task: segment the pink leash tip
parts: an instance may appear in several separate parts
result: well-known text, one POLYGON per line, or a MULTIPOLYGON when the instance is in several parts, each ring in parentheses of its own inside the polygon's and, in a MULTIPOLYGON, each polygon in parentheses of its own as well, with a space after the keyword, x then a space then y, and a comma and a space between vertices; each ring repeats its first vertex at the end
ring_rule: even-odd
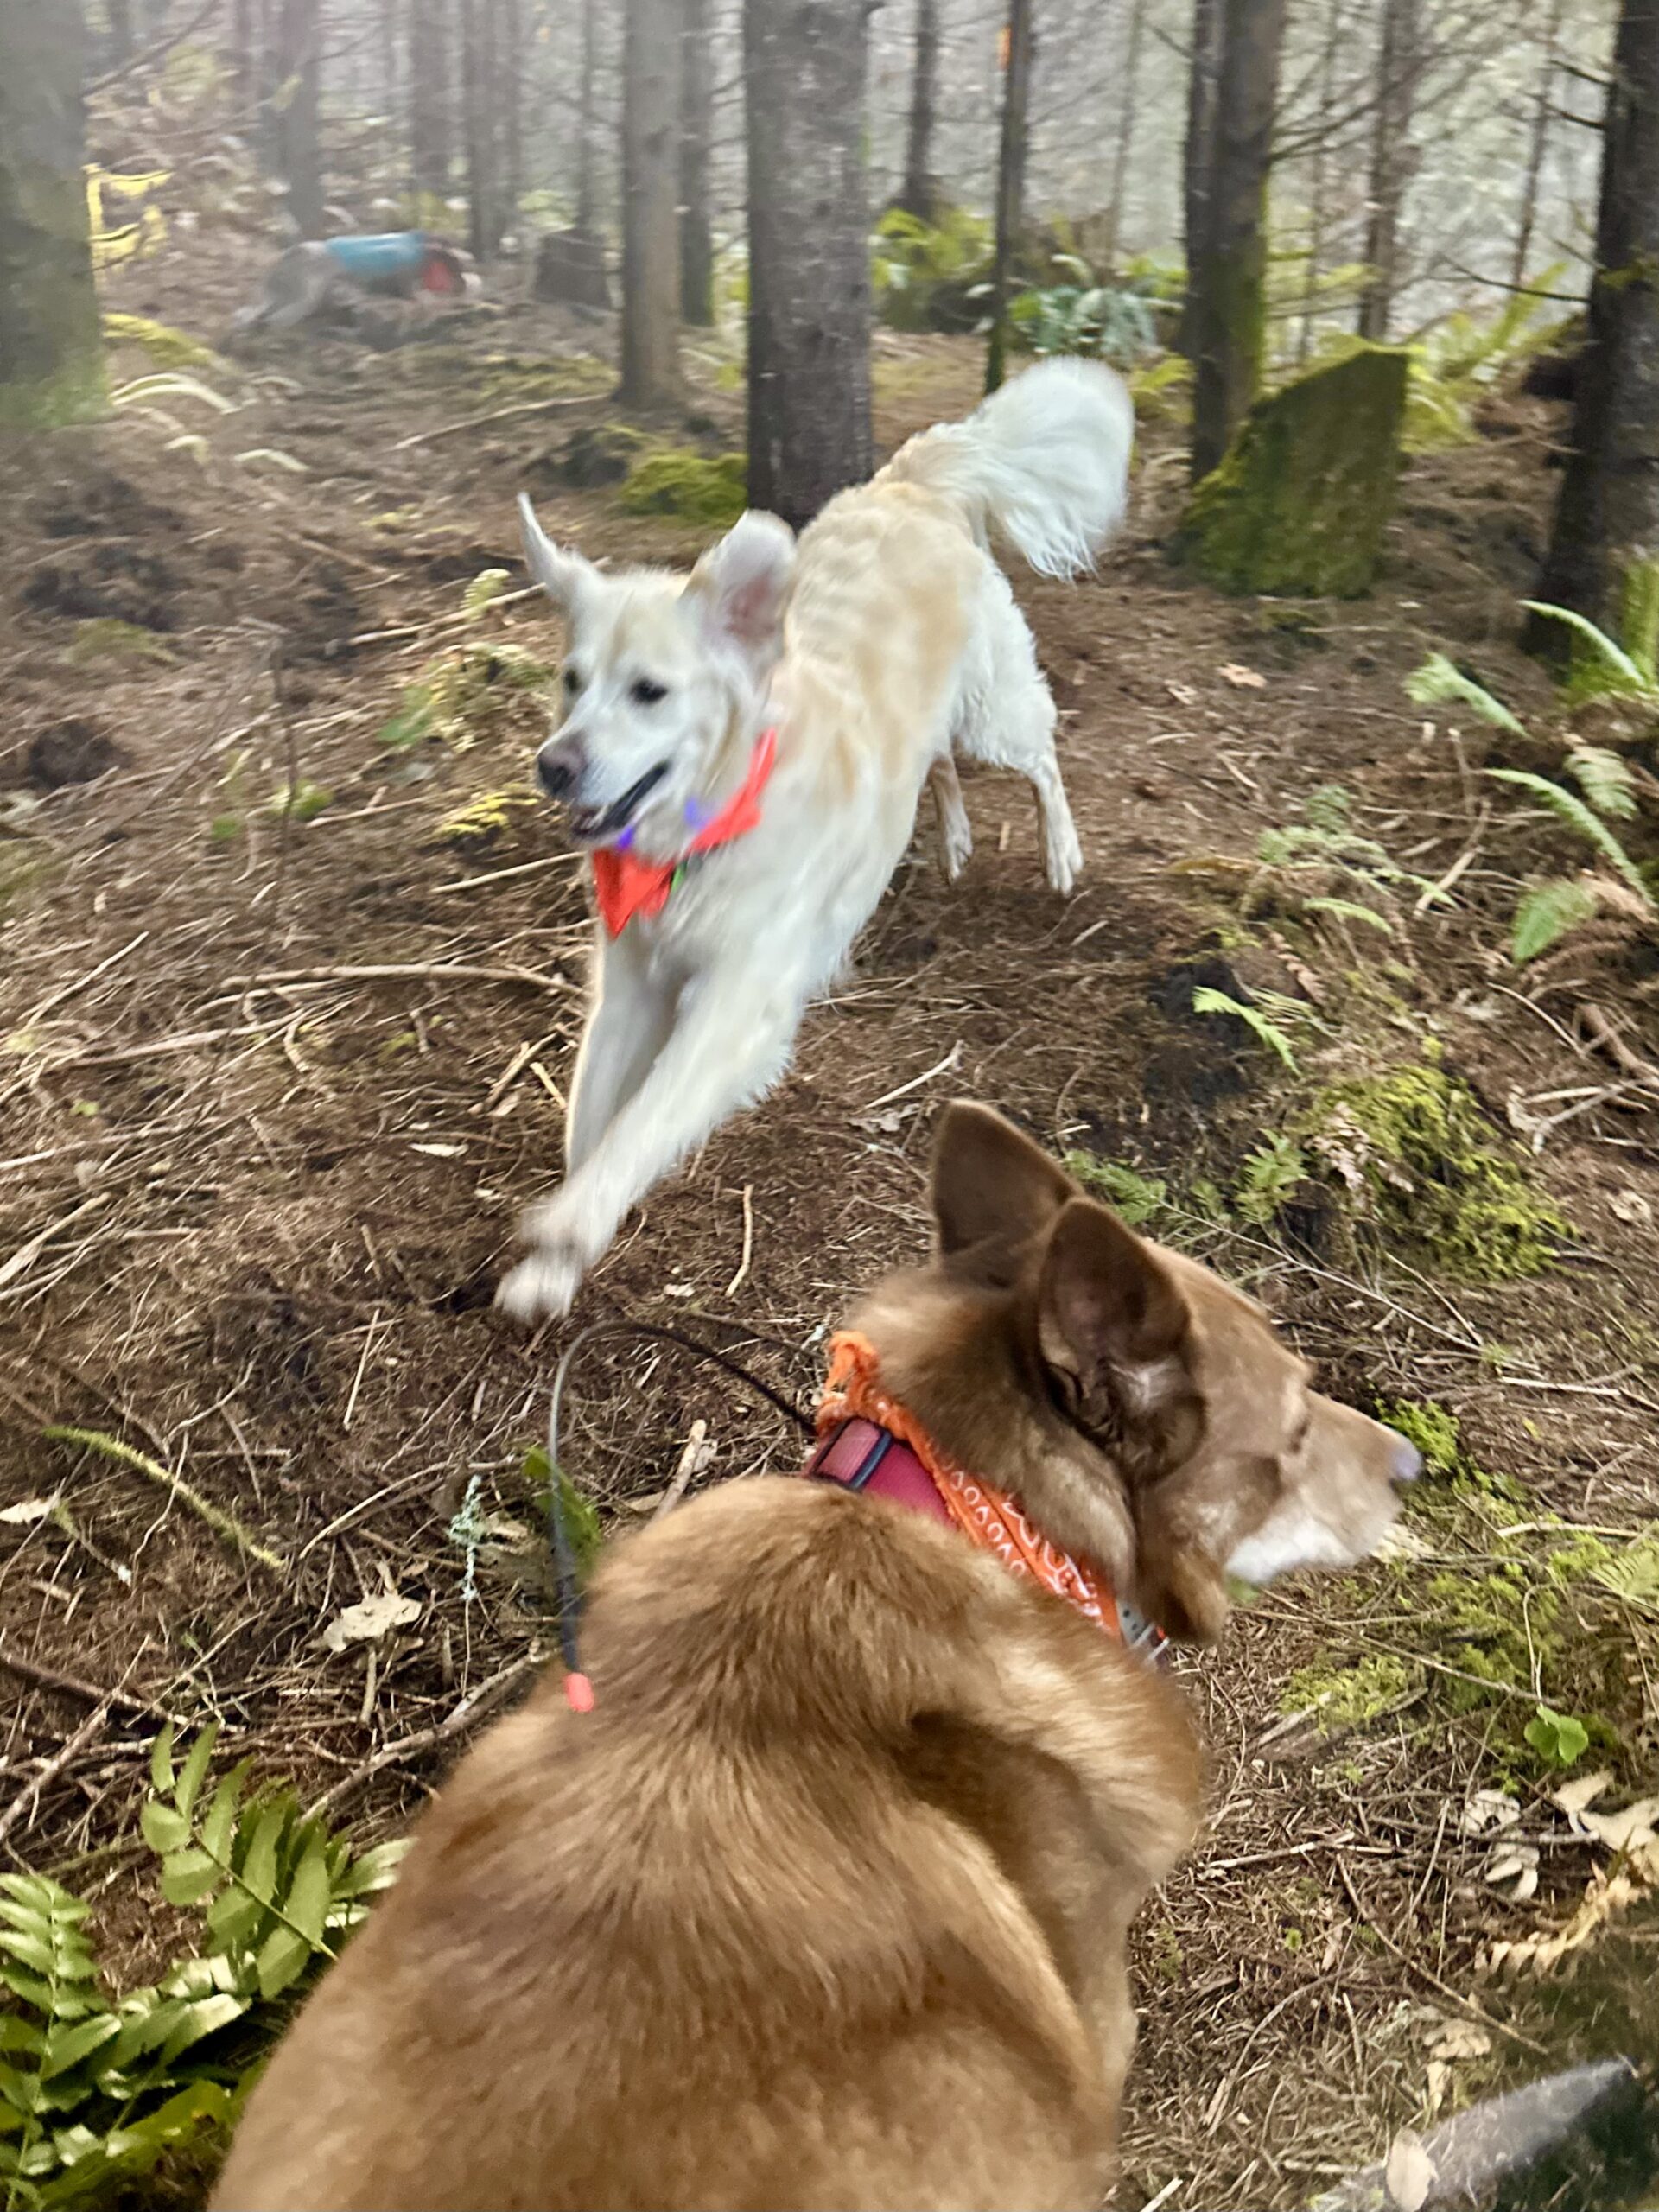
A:
POLYGON ((569 1708, 576 1713, 588 1713, 594 1710, 595 1702, 594 1688, 588 1677, 583 1673, 572 1671, 567 1673, 564 1679, 564 1691, 569 1708))

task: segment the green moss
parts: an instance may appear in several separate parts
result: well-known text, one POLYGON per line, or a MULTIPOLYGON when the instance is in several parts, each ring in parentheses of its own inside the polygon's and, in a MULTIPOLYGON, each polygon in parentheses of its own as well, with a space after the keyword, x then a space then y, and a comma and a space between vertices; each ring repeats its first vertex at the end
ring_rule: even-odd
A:
POLYGON ((1367 346, 1340 363, 1311 371, 1253 407, 1225 460, 1197 486, 1181 525, 1176 550, 1207 580, 1230 593, 1354 596, 1367 590, 1375 575, 1395 491, 1408 357, 1402 350, 1367 346))
POLYGON ((1292 1676, 1281 1701, 1285 1713, 1300 1713, 1313 1707, 1321 1731, 1363 1724, 1390 1710, 1421 1686, 1421 1672, 1394 1655, 1370 1655, 1351 1667, 1334 1669, 1310 1665, 1292 1676))
POLYGON ((466 847, 486 847, 495 842, 511 825, 516 813, 537 806, 536 796, 523 785, 507 789, 482 791, 441 820, 435 833, 446 842, 466 847))
POLYGON ((721 528, 730 527, 744 511, 747 502, 747 465, 745 454, 723 454, 711 459, 694 452, 671 448, 658 448, 633 464, 618 496, 624 512, 636 515, 662 515, 721 528))
POLYGON ((1427 1471, 1450 1477, 1460 1472, 1466 1465, 1460 1441, 1459 1426, 1455 1417, 1436 1402, 1396 1401, 1379 1404, 1378 1417, 1408 1438, 1421 1452, 1427 1471))
POLYGON ((206 344, 170 326, 141 315, 105 310, 101 320, 105 336, 111 343, 125 343, 140 346, 158 368, 181 370, 194 368, 225 371, 227 364, 206 344))
POLYGON ((78 666, 103 659, 149 660, 169 664, 177 658, 158 636, 140 626, 112 617, 97 617, 78 621, 74 637, 64 656, 68 664, 78 666))
POLYGON ((1560 1213, 1531 1188, 1518 1153, 1499 1138, 1465 1084, 1430 1061, 1321 1092, 1297 1131, 1308 1150, 1349 1187, 1372 1230, 1390 1243, 1405 1247, 1440 1272, 1460 1281, 1489 1282, 1535 1275, 1552 1262, 1554 1242, 1567 1232, 1560 1213))

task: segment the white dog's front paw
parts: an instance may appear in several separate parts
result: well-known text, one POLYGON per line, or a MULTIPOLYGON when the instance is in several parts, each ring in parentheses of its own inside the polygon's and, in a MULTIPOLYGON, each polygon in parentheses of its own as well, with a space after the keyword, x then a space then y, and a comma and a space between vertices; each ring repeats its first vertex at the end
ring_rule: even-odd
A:
POLYGON ((508 1273, 499 1286, 495 1300, 497 1308, 525 1323, 533 1324, 545 1319, 561 1319, 569 1311, 582 1278, 583 1269, 579 1257, 567 1247, 543 1247, 535 1249, 508 1273))

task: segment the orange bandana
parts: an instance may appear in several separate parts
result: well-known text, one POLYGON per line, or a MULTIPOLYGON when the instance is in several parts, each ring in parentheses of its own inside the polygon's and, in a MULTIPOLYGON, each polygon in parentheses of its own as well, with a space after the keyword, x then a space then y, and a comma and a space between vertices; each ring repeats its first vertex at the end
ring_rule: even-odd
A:
POLYGON ((1115 1595, 1093 1570, 1051 1543, 1034 1526, 1016 1500, 950 1461, 904 1406, 888 1395, 880 1385, 876 1352, 867 1339, 856 1332, 841 1332, 830 1338, 829 1374, 816 1419, 820 1437, 849 1418, 861 1418, 885 1430, 907 1446, 930 1477, 956 1525, 976 1547, 991 1551, 1015 1574, 1030 1579, 1065 1599, 1111 1637, 1125 1640, 1115 1595))
POLYGON ((663 862, 645 859, 626 847, 600 848, 591 855, 596 902, 604 927, 612 938, 619 937, 638 913, 651 918, 660 913, 690 856, 732 842, 755 828, 760 820, 760 799, 775 765, 777 729, 766 728, 756 743, 746 781, 730 802, 697 832, 680 860, 663 862))

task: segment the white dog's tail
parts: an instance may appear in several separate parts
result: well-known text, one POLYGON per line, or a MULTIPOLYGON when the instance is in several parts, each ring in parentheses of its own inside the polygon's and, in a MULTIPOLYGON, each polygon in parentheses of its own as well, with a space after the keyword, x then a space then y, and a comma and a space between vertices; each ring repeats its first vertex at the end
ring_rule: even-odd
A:
POLYGON ((1064 577, 1088 569, 1124 514, 1134 425, 1133 404, 1122 380, 1104 365, 1068 358, 1043 361, 1007 383, 960 423, 938 426, 910 439, 882 472, 887 478, 925 486, 959 504, 981 537, 997 531, 1041 575, 1064 577))

